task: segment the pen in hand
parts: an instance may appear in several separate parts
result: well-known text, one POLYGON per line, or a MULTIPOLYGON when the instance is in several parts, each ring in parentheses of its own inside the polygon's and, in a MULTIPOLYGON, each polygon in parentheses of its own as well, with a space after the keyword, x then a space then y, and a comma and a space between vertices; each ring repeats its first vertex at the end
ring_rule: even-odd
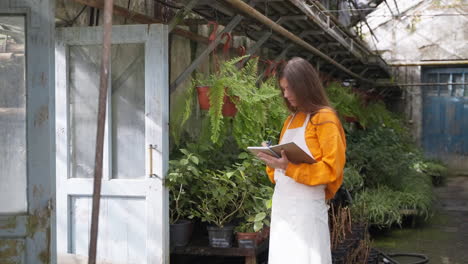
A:
POLYGON ((271 141, 269 140, 268 141, 264 141, 260 144, 264 147, 268 147, 271 146, 271 141))

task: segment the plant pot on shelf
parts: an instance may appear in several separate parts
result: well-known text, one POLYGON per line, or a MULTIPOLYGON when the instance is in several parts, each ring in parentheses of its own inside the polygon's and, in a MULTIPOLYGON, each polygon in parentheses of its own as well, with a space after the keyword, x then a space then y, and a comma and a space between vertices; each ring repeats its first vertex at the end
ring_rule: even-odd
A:
POLYGON ((226 226, 222 227, 214 226, 207 226, 208 233, 209 237, 209 243, 211 247, 222 248, 228 248, 232 247, 232 243, 233 231, 234 227, 232 226, 226 226))
POLYGON ((367 263, 370 264, 378 264, 379 262, 379 254, 376 250, 372 248, 369 253, 368 259, 367 263))
POLYGON ((197 86, 197 92, 199 105, 201 110, 208 110, 210 106, 209 95, 209 91, 210 87, 208 86, 197 86))
POLYGON ((332 263, 337 264, 344 264, 346 260, 347 254, 348 253, 342 250, 336 251, 337 250, 333 251, 332 252, 332 263))
POLYGON ((190 240, 192 234, 193 228, 193 224, 191 221, 187 220, 180 220, 175 223, 170 225, 170 243, 172 246, 181 247, 186 246, 190 240))
POLYGON ((270 228, 269 226, 265 226, 260 232, 261 236, 261 241, 263 241, 269 238, 270 232, 270 228))
POLYGON ((257 245, 261 242, 260 237, 261 239, 261 233, 257 232, 251 232, 247 233, 237 232, 236 234, 239 247, 240 248, 256 248, 257 245))

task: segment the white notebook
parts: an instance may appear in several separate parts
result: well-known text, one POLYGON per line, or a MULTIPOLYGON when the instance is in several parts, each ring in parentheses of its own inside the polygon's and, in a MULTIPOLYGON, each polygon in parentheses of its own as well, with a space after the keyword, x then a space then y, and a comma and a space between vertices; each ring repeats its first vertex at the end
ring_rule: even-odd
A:
POLYGON ((311 164, 316 162, 313 156, 308 154, 297 145, 293 142, 282 144, 277 145, 264 147, 265 146, 254 146, 246 148, 255 155, 256 155, 260 152, 264 153, 271 156, 279 158, 281 157, 281 151, 284 150, 289 161, 296 164, 301 163, 307 163, 311 164))

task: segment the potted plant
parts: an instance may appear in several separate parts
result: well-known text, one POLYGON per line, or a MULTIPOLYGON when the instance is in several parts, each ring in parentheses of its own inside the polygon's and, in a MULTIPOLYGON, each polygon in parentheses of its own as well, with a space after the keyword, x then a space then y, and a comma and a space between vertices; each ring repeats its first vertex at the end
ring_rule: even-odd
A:
POLYGON ((194 87, 203 85, 209 87, 209 109, 207 113, 210 123, 211 141, 216 144, 223 140, 222 132, 226 130, 225 125, 227 124, 232 125, 232 133, 240 148, 244 148, 247 144, 242 139, 246 133, 255 137, 256 143, 263 140, 262 136, 268 126, 276 125, 281 126, 287 112, 279 95, 280 91, 277 86, 276 79, 271 78, 264 82, 257 84, 257 69, 258 59, 249 60, 245 67, 241 69, 237 68, 236 63, 246 57, 242 56, 222 63, 219 71, 206 77, 198 76, 194 83, 188 91, 189 95, 187 96, 184 116, 182 124, 190 118, 193 108, 195 90, 194 87), (225 122, 227 116, 233 117, 233 122, 225 122))
POLYGON ((239 210, 239 215, 241 218, 240 224, 235 228, 238 245, 243 248, 253 248, 265 239, 269 234, 269 230, 273 189, 264 170, 264 164, 256 158, 244 152, 239 155, 239 159, 243 160, 238 166, 239 170, 246 175, 246 184, 240 185, 239 188, 244 188, 244 191, 248 194, 240 211, 239 210))
POLYGON ((231 223, 236 214, 242 207, 247 194, 243 188, 238 188, 246 180, 244 175, 235 168, 227 168, 224 170, 206 170, 203 176, 198 179, 197 186, 201 186, 193 195, 197 202, 196 206, 192 210, 192 214, 208 224, 209 245, 213 247, 221 247, 223 248, 232 247, 232 242, 233 226, 231 223))
MULTIPOLYGON (((268 235, 267 231, 270 224, 269 220, 271 205, 271 198, 267 200, 261 197, 254 197, 259 200, 250 208, 244 208, 244 211, 250 211, 254 214, 245 215, 242 222, 235 228, 236 234, 237 239, 239 247, 244 248, 254 248, 264 240, 268 235)), ((259 188, 259 194, 261 190, 265 190, 265 188, 259 188)), ((271 189, 271 187, 263 186, 271 189)), ((270 193, 269 191, 266 192, 270 193)))
POLYGON ((226 71, 225 67, 231 63, 231 61, 223 63, 220 71, 213 74, 210 74, 205 76, 201 74, 197 74, 192 86, 196 88, 197 95, 199 107, 202 110, 210 110, 212 105, 214 106, 216 112, 220 107, 222 116, 226 116, 233 117, 237 113, 237 109, 235 103, 233 103, 232 99, 227 93, 228 88, 227 83, 228 82, 227 78, 232 78, 231 73, 226 71))
POLYGON ((188 244, 192 233, 193 225, 191 220, 194 216, 191 212, 191 208, 194 204, 192 198, 191 187, 195 180, 196 176, 200 175, 199 167, 202 160, 196 155, 185 149, 179 149, 183 156, 178 159, 172 160, 169 161, 169 172, 164 184, 169 189, 170 213, 170 241, 172 246, 184 246, 188 244))

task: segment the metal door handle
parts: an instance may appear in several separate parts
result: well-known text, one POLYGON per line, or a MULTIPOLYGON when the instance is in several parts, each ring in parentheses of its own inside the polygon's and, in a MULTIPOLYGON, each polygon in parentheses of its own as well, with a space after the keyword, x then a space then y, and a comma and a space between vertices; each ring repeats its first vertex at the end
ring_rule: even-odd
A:
POLYGON ((153 172, 153 149, 155 149, 155 146, 151 144, 149 144, 149 149, 148 147, 149 155, 149 177, 152 178, 150 177, 154 177, 156 176, 153 172))
POLYGON ((148 147, 149 155, 149 160, 150 158, 149 165, 149 177, 152 178, 157 178, 161 180, 163 179, 155 173, 153 173, 153 150, 157 150, 157 145, 149 144, 149 149, 148 147))

